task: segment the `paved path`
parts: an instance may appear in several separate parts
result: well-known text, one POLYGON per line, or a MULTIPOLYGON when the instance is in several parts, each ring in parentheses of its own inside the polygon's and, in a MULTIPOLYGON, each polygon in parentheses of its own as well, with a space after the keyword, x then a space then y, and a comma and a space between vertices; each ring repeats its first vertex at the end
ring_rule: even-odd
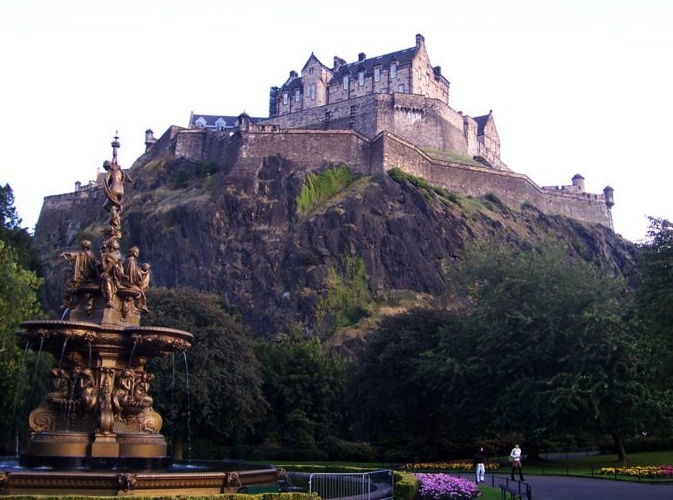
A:
MULTIPOLYGON (((531 486, 533 500, 585 500, 590 499, 603 500, 624 500, 628 499, 667 500, 673 499, 673 485, 653 484, 643 484, 613 480, 555 476, 547 476, 529 475, 526 482, 531 486)), ((504 481, 505 475, 494 475, 489 479, 487 473, 487 484, 496 486, 504 481)))

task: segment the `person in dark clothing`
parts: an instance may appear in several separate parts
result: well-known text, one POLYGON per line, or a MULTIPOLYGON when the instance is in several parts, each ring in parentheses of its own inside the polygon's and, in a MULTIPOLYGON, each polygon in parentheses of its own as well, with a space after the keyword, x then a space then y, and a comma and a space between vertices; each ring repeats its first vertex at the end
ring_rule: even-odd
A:
POLYGON ((485 481, 485 468, 486 458, 484 452, 484 448, 481 446, 474 456, 473 464, 475 468, 476 478, 476 483, 483 482, 485 481))

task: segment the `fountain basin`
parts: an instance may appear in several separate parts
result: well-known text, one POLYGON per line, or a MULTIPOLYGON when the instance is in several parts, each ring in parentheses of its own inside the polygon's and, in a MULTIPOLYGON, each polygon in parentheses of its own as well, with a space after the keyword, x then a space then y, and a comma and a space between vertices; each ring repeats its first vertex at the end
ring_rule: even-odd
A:
POLYGON ((28 469, 24 467, 19 467, 14 463, 3 462, 0 474, 0 495, 47 495, 65 491, 69 495, 104 496, 137 496, 210 495, 238 492, 244 488, 252 486, 275 487, 280 474, 278 469, 269 465, 254 465, 237 462, 219 461, 204 465, 198 465, 177 463, 171 468, 151 471, 115 470, 86 470, 28 469))

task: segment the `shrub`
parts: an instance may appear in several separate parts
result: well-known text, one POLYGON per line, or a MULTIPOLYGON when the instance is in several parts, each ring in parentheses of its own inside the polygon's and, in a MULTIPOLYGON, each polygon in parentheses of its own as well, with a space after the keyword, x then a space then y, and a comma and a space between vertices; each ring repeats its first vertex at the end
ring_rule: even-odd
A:
POLYGON ((296 201, 298 210, 305 213, 310 211, 323 201, 331 197, 355 181, 355 176, 351 170, 345 166, 338 166, 327 169, 318 174, 309 173, 306 177, 305 184, 302 188, 296 201))
POLYGON ((394 500, 413 500, 415 497, 419 487, 419 483, 418 480, 414 474, 399 472, 395 472, 394 475, 395 484, 394 493, 394 500))

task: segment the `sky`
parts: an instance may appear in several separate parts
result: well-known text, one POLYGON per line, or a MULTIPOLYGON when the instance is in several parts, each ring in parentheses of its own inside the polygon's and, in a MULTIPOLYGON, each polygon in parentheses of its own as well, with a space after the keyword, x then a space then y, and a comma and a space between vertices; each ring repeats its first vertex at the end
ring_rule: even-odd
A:
POLYGON ((83 0, 0 0, 0 185, 10 184, 22 225, 33 231, 45 196, 74 191, 75 181, 87 183, 112 153, 110 143, 117 132, 120 141, 119 162, 126 169, 144 152, 144 130, 151 128, 157 138, 172 125, 187 127, 190 113, 268 117, 269 88, 283 85, 292 69, 299 72, 311 54, 331 68, 334 55, 353 63, 363 51, 368 58, 415 46, 415 34, 423 34, 431 63, 451 82, 450 107, 475 117, 492 111, 501 141, 501 158, 513 171, 524 174, 540 186, 569 184, 576 173, 583 175, 587 192, 601 193, 608 184, 615 190, 615 205, 612 211, 615 231, 633 242, 644 242, 650 217, 673 219, 670 193, 673 170, 669 154, 673 106, 673 29, 673 2, 669 0, 516 0, 376 2, 344 0, 328 3, 304 0, 239 2, 220 0, 120 0, 115 2, 83 0))

